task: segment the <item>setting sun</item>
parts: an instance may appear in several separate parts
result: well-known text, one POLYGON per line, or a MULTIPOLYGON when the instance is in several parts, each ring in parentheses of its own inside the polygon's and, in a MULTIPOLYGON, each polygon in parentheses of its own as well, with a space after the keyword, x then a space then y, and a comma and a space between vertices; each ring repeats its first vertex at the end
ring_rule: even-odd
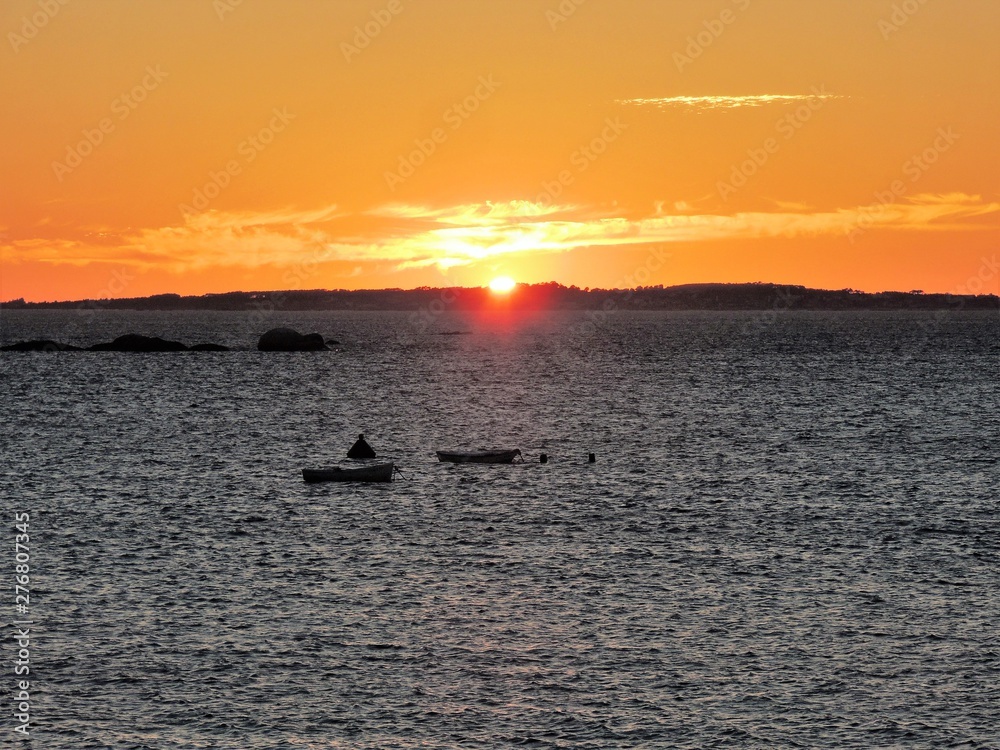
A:
POLYGON ((502 276, 494 278, 489 284, 489 287, 492 292, 499 294, 506 294, 513 290, 516 285, 515 280, 507 276, 502 276))

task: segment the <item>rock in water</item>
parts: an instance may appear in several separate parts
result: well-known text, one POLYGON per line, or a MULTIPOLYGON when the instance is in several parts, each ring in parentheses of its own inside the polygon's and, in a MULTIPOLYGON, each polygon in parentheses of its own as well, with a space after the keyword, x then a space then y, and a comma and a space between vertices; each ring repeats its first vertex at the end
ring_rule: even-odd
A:
POLYGON ((111 342, 98 344, 90 347, 90 351, 140 352, 167 352, 188 351, 188 347, 182 343, 174 341, 169 341, 156 337, 150 337, 134 334, 127 334, 117 338, 111 342))
POLYGON ((317 333, 303 335, 290 328, 276 328, 266 332, 260 337, 257 348, 261 351, 280 351, 284 352, 297 351, 313 351, 328 350, 322 336, 317 333))
POLYGON ((322 336, 317 333, 310 333, 302 336, 303 348, 308 351, 319 350, 328 350, 328 349, 322 336))

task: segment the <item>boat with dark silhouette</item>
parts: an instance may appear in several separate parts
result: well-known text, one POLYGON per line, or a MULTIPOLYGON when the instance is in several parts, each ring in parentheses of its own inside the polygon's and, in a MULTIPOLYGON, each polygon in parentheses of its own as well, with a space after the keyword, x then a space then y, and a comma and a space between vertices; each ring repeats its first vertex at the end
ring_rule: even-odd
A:
POLYGON ((392 482, 395 468, 393 463, 379 463, 347 468, 337 467, 321 469, 302 469, 304 482, 311 483, 328 481, 345 482, 392 482))
POLYGON ((511 464, 520 456, 523 463, 523 458, 520 449, 507 449, 501 450, 473 451, 469 452, 461 451, 435 451, 440 462, 463 463, 492 464, 511 464))

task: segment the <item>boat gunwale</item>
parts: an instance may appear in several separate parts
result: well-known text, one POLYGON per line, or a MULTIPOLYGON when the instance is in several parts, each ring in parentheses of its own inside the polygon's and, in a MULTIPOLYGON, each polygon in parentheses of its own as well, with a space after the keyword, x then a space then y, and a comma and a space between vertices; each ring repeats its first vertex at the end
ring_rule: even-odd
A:
POLYGON ((502 449, 478 451, 435 451, 440 462, 455 463, 507 464, 514 463, 515 459, 520 456, 523 462, 523 455, 519 449, 502 449))
POLYGON ((381 462, 372 464, 350 467, 327 467, 316 469, 302 469, 303 480, 308 483, 314 483, 323 481, 362 482, 391 482, 396 471, 394 462, 381 462))

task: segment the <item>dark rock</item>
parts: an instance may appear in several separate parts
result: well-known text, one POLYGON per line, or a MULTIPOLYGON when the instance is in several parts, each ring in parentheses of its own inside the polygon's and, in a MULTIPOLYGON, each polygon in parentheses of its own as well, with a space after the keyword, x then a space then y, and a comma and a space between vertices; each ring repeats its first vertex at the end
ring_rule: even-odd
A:
POLYGON ((322 336, 317 333, 303 335, 292 329, 286 328, 277 328, 268 331, 261 336, 258 342, 258 350, 263 351, 280 351, 284 352, 297 351, 315 351, 328 350, 322 336))
POLYGON ((305 350, 326 350, 327 348, 323 337, 317 333, 303 334, 302 340, 303 346, 305 350))
POLYGON ((214 352, 229 351, 229 347, 211 343, 203 343, 201 344, 197 344, 190 347, 190 351, 205 351, 214 352))
POLYGON ((335 339, 327 339, 326 342, 325 342, 327 346, 340 346, 341 344, 342 343, 335 339))
POLYGON ((109 343, 102 343, 89 347, 91 351, 141 352, 166 352, 187 351, 189 347, 179 342, 169 341, 156 337, 150 337, 134 334, 126 334, 109 343))
POLYGON ((70 345, 50 340, 33 340, 20 342, 10 345, 0 347, 0 351, 8 351, 29 352, 42 351, 46 352, 53 351, 83 351, 80 347, 70 345))

